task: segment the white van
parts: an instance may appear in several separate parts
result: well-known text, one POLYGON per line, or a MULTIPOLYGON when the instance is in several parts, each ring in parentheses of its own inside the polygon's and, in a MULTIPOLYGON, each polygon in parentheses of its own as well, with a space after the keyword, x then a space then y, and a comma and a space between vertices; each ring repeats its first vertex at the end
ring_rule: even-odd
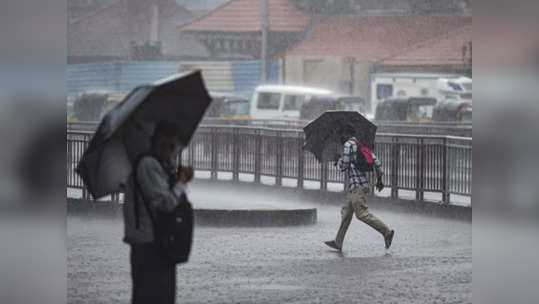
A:
POLYGON ((250 114, 252 119, 300 119, 300 110, 304 102, 310 100, 312 96, 321 96, 333 94, 330 90, 294 86, 278 85, 261 85, 256 88, 251 101, 250 114))
POLYGON ((440 101, 447 99, 468 100, 472 100, 472 79, 453 74, 415 73, 375 73, 371 75, 371 108, 375 109, 378 103, 387 98, 429 97, 433 97, 440 101))

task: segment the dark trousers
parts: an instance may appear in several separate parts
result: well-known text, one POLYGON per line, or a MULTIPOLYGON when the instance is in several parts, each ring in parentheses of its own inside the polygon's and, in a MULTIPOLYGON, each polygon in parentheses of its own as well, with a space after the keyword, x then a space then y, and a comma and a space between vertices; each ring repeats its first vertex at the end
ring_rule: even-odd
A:
POLYGON ((144 244, 142 245, 131 245, 130 259, 131 265, 131 270, 133 286, 132 293, 132 304, 145 304, 149 303, 156 304, 174 304, 176 291, 176 266, 160 255, 157 248, 154 244, 144 244))

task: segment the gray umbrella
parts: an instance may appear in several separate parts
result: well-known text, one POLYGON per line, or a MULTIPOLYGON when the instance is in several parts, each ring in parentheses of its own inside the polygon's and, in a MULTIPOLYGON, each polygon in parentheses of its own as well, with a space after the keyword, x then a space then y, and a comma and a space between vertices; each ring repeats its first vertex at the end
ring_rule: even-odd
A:
POLYGON ((327 111, 303 128, 305 133, 305 144, 303 148, 313 153, 319 162, 333 161, 333 156, 337 153, 342 153, 342 146, 339 141, 342 134, 345 129, 350 128, 354 130, 353 135, 366 145, 373 150, 374 146, 375 136, 377 127, 366 118, 359 113, 354 111, 327 111))
POLYGON ((178 74, 151 84, 136 88, 119 104, 104 117, 78 165, 76 171, 82 178, 87 188, 94 198, 99 198, 109 194, 121 191, 132 170, 132 163, 139 154, 150 150, 150 141, 156 121, 166 121, 177 123, 180 127, 180 138, 182 145, 187 146, 195 130, 211 100, 206 89, 200 71, 178 74))

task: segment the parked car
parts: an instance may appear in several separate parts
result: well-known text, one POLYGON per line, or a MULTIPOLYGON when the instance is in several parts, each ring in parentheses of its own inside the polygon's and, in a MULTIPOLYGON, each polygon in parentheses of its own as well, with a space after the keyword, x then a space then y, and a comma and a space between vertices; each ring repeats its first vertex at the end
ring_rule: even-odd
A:
POLYGON ((300 119, 305 120, 311 120, 316 118, 326 111, 330 110, 357 111, 365 115, 366 110, 368 106, 363 98, 357 96, 339 95, 332 94, 330 95, 321 95, 313 96, 310 100, 303 103, 300 112, 300 119))
POLYGON ((444 101, 438 102, 434 108, 433 115, 433 121, 461 122, 462 123, 472 123, 472 101, 454 100, 449 99, 444 101))
POLYGON ((72 121, 98 121, 109 111, 124 99, 127 94, 123 92, 103 91, 89 91, 79 94, 72 103, 72 121))
POLYGON ((332 94, 330 90, 303 87, 279 85, 261 85, 256 88, 251 101, 250 114, 252 119, 300 119, 300 112, 303 104, 310 101, 314 97, 327 96, 332 94))
POLYGON ((250 105, 250 101, 246 98, 241 96, 235 95, 229 93, 217 92, 210 92, 210 96, 212 97, 212 102, 209 107, 206 113, 206 117, 211 118, 243 119, 247 119, 250 118, 249 111, 250 105))
POLYGON ((431 97, 437 100, 443 100, 447 98, 455 99, 468 100, 472 100, 472 79, 454 74, 426 73, 375 73, 371 75, 371 104, 373 108, 385 99, 397 98, 420 97, 431 97))
POLYGON ((410 97, 408 98, 392 98, 386 99, 379 103, 376 108, 375 119, 379 121, 399 121, 422 122, 427 122, 432 121, 434 107, 437 102, 436 98, 424 97, 410 97))

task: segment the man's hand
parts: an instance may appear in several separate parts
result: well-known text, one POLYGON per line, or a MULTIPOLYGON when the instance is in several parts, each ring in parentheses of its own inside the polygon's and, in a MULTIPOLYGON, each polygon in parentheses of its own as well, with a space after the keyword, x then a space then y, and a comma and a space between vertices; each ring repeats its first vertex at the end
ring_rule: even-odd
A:
POLYGON ((376 184, 376 188, 378 191, 379 192, 383 190, 384 189, 384 185, 381 179, 378 179, 376 184))
POLYGON ((340 159, 341 155, 338 153, 337 153, 334 155, 333 162, 334 160, 333 165, 336 166, 338 165, 338 160, 340 159))
POLYGON ((192 179, 194 175, 194 171, 192 167, 191 166, 185 167, 184 168, 183 166, 178 169, 178 181, 180 181, 182 183, 186 183, 192 180, 192 179))

